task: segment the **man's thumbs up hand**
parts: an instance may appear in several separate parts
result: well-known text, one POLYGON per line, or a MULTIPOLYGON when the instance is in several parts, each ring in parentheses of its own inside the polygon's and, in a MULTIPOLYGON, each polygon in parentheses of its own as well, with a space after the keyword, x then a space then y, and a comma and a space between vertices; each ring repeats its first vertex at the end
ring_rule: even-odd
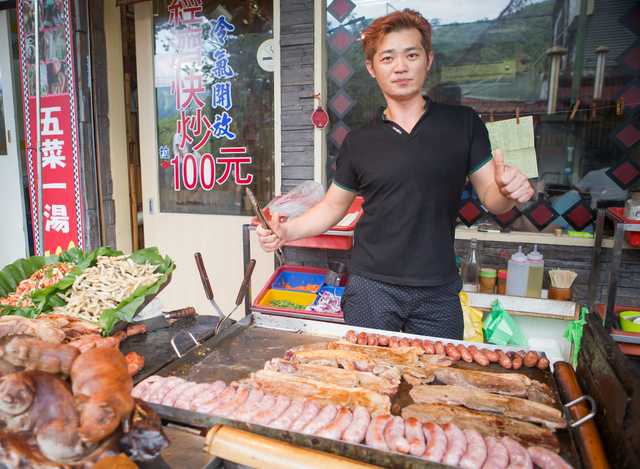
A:
POLYGON ((521 173, 519 169, 504 164, 504 155, 500 149, 496 149, 494 157, 494 174, 495 182, 502 196, 519 203, 523 203, 529 200, 532 196, 534 192, 528 180, 525 175, 521 173))

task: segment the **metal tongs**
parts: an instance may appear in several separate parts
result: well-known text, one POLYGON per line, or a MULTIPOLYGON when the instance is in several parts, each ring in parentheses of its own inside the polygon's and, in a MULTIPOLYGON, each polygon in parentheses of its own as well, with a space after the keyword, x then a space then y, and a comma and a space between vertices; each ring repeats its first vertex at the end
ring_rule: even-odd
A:
POLYGON ((248 264, 247 269, 236 300, 235 307, 229 314, 225 316, 215 301, 213 291, 206 271, 201 253, 197 252, 194 256, 201 278, 202 283, 208 300, 210 301, 220 318, 220 320, 214 331, 215 334, 233 324, 233 322, 230 318, 231 314, 237 309, 242 302, 256 263, 255 259, 251 259, 248 264))
MULTIPOLYGON (((268 230, 275 234, 272 229, 262 210, 258 204, 256 197, 250 189, 246 186, 246 193, 249 198, 251 204, 256 215, 263 229, 268 230)), ((285 258, 281 248, 277 248, 275 253, 279 260, 281 264, 285 265, 285 258)))

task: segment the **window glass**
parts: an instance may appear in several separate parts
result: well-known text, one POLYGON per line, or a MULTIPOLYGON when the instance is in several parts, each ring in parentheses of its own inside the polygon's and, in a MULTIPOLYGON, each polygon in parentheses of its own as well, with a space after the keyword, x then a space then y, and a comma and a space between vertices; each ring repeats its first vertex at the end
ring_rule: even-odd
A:
POLYGON ((231 1, 223 2, 200 0, 188 2, 173 2, 164 0, 154 7, 155 51, 155 74, 159 173, 160 211, 165 212, 246 215, 252 214, 250 203, 245 195, 245 187, 249 187, 261 203, 271 200, 274 191, 273 168, 273 47, 272 0, 231 1))
POLYGON ((406 8, 417 10, 431 22, 434 62, 422 91, 434 101, 471 106, 487 124, 493 115, 494 122, 531 116, 538 177, 530 179, 537 193, 532 200, 499 217, 486 213, 469 185, 465 188, 459 218, 466 225, 495 225, 501 229, 536 231, 593 231, 596 209, 622 205, 640 181, 640 158, 637 147, 640 143, 639 110, 640 86, 635 78, 640 72, 640 62, 636 59, 638 31, 632 21, 639 4, 632 0, 587 2, 581 16, 580 0, 499 0, 485 3, 472 0, 439 1, 410 0, 381 3, 364 1, 347 2, 335 0, 327 3, 327 79, 329 116, 327 181, 332 180, 339 148, 346 133, 373 118, 384 101, 375 81, 367 71, 359 37, 375 18, 406 8), (625 98, 625 105, 618 106, 620 98, 625 98))

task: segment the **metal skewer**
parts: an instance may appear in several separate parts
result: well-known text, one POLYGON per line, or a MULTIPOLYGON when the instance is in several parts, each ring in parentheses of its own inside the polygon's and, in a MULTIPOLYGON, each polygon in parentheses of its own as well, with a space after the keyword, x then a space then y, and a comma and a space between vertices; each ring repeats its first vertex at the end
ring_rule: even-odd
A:
MULTIPOLYGON (((246 190, 247 196, 248 196, 254 211, 263 229, 270 231, 275 234, 270 225, 258 203, 256 198, 252 191, 247 187, 246 190)), ((285 265, 285 258, 281 248, 278 247, 275 252, 281 264, 285 265)))

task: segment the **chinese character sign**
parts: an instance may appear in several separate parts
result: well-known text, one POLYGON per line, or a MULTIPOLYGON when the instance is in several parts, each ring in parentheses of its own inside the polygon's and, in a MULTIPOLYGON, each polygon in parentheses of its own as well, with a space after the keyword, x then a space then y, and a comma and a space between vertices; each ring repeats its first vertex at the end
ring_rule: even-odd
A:
POLYGON ((79 171, 73 62, 69 0, 45 0, 40 2, 40 64, 35 64, 35 18, 31 0, 17 0, 24 110, 28 170, 35 243, 37 253, 52 254, 76 246, 82 248, 83 240, 81 194, 79 171), (40 66, 40 82, 41 110, 39 118, 36 114, 36 89, 35 66, 40 66), (37 157, 36 146, 38 122, 41 130, 42 175, 37 173, 37 157), (37 184, 41 177, 44 200, 38 200, 37 184), (38 207, 41 203, 43 210, 43 227, 38 226, 38 207), (44 233, 44 246, 40 246, 39 236, 41 228, 44 233))
MULTIPOLYGON (((271 76, 257 66, 255 51, 266 38, 272 37, 271 17, 266 8, 259 6, 265 1, 250 2, 230 14, 221 3, 202 0, 173 0, 167 3, 166 12, 155 20, 156 46, 155 69, 158 122, 158 152, 161 211, 203 213, 247 214, 251 207, 245 206, 243 186, 254 184, 263 178, 273 182, 272 154, 273 142, 273 94, 264 92, 272 89, 271 76), (260 142, 259 134, 269 128, 268 138, 260 142)), ((272 187, 271 183, 263 185, 264 198, 272 196, 272 187)))

